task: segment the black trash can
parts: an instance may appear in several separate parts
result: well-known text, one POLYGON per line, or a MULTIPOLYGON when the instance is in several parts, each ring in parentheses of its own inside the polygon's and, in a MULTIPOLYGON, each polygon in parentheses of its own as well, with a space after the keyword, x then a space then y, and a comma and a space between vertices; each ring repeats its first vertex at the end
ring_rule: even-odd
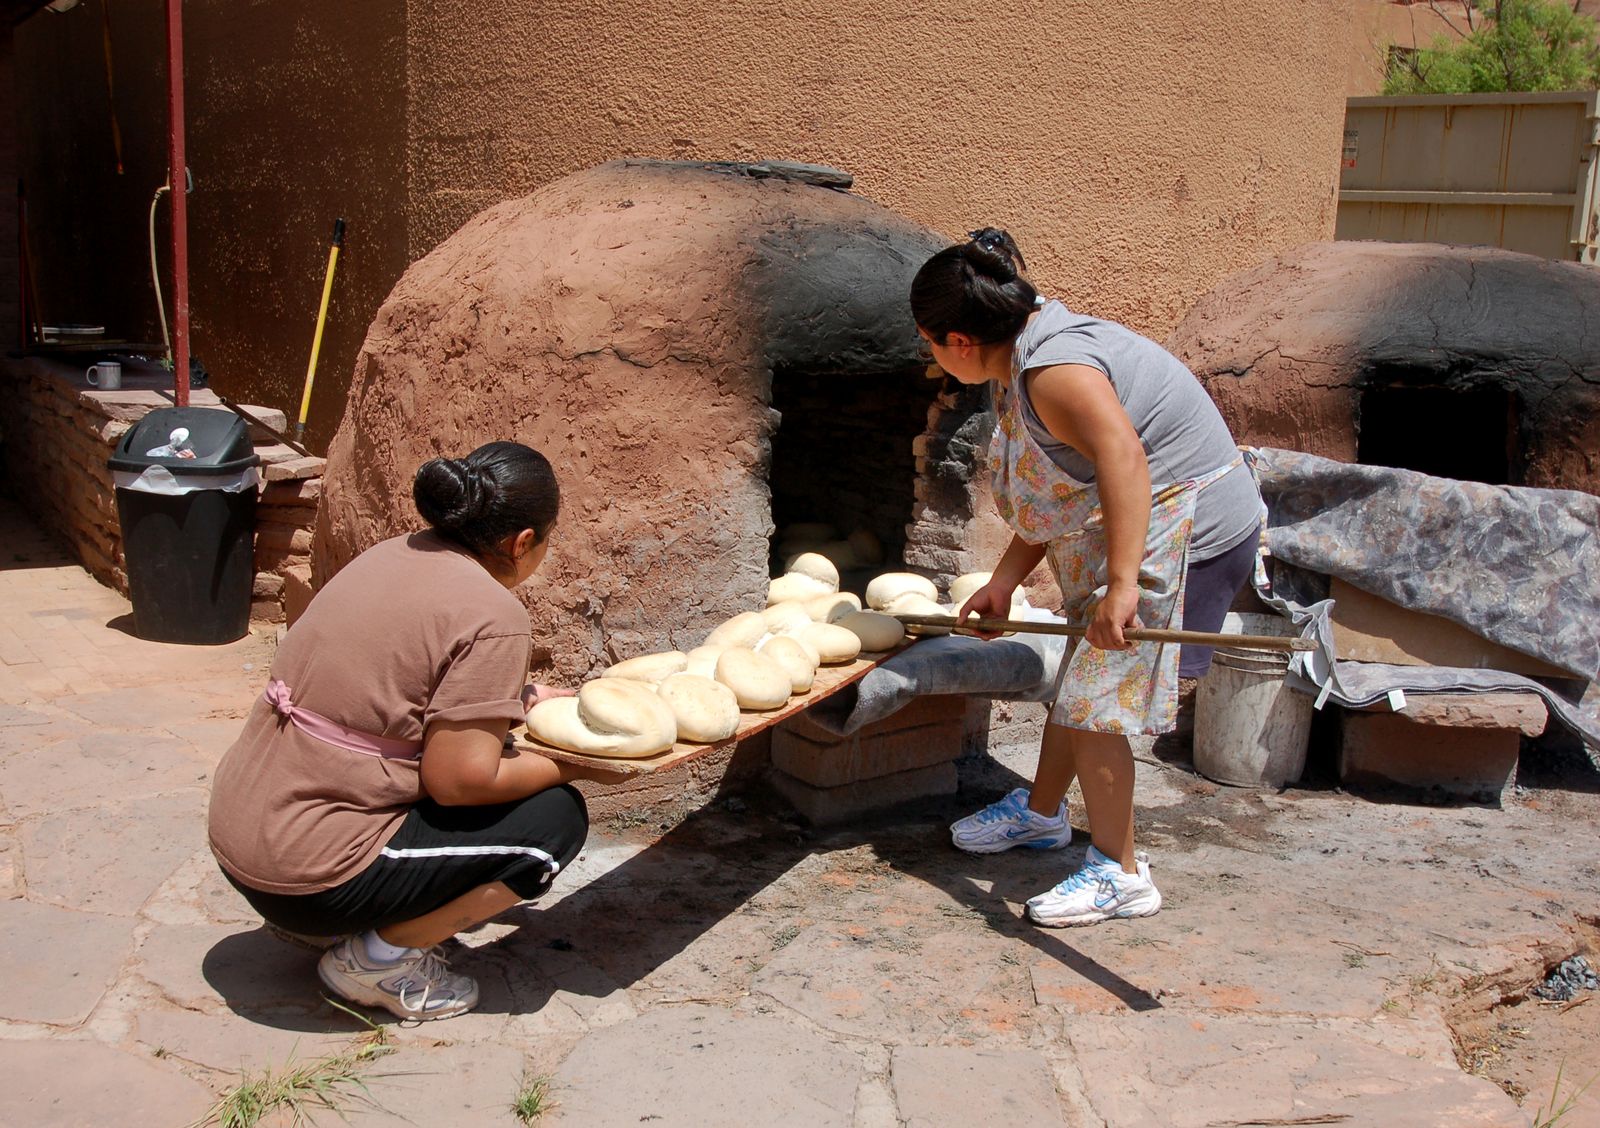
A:
POLYGON ((107 464, 113 473, 136 636, 151 641, 196 644, 222 644, 238 639, 248 631, 254 568, 254 533, 259 457, 254 453, 245 422, 230 411, 197 407, 174 407, 152 410, 125 435, 107 464))

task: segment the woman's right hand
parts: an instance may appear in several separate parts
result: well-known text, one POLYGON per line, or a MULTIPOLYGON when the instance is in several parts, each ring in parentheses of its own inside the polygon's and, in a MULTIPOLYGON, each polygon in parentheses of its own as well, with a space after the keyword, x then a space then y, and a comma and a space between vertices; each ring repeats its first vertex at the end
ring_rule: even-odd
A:
MULTIPOLYGON (((960 607, 956 616, 958 620, 964 621, 971 617, 1004 619, 1008 617, 1015 585, 1006 586, 992 581, 979 589, 960 607)), ((974 628, 960 628, 975 636, 988 641, 1002 636, 1002 631, 985 631, 974 628)))

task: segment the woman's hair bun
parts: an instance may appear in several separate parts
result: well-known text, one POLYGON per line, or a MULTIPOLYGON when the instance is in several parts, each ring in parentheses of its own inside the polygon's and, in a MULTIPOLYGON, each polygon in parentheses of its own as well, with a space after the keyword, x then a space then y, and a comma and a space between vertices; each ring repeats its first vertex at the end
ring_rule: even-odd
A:
POLYGON ((984 274, 1003 284, 1015 280, 1026 268, 1019 249, 1009 233, 1002 229, 991 227, 986 227, 969 233, 969 242, 961 246, 962 256, 978 270, 984 274))
POLYGON ((458 531, 481 517, 489 491, 482 470, 461 459, 435 458, 419 468, 414 482, 413 495, 419 512, 429 524, 443 531, 458 531))

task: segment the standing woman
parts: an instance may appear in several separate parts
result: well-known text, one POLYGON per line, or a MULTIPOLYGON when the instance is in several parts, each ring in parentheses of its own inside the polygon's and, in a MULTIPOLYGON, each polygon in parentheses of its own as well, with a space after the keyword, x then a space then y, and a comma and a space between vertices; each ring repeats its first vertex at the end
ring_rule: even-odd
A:
POLYGON ((1211 649, 1177 646, 1127 643, 1122 630, 1137 626, 1215 631, 1253 567, 1263 503, 1221 416, 1192 373, 1163 348, 1118 324, 1082 315, 1038 296, 1009 234, 990 227, 935 255, 919 270, 910 293, 914 319, 940 367, 964 384, 991 382, 998 422, 990 453, 995 504, 1015 534, 988 583, 965 603, 958 615, 1005 617, 1014 589, 1046 558, 1063 593, 1065 615, 1088 625, 1085 640, 1064 659, 1032 789, 1021 789, 952 826, 953 842, 971 853, 996 853, 1015 847, 1061 849, 1072 839, 1064 798, 1075 776, 1080 783, 1092 841, 1081 869, 1027 903, 1028 917, 1045 926, 1067 926, 1156 913, 1162 904, 1144 855, 1133 850, 1133 761, 1128 736, 1170 731, 1175 725, 1179 677, 1202 677, 1210 665, 1211 649))
POLYGON ((272 927, 299 936, 340 937, 317 964, 323 984, 350 1002, 384 1008, 405 1019, 439 1019, 469 1011, 479 999, 475 981, 451 971, 437 946, 456 933, 544 892, 581 849, 588 827, 584 800, 568 783, 578 772, 539 755, 511 750, 506 736, 531 702, 562 692, 525 684, 532 649, 528 615, 512 590, 531 577, 546 553, 559 508, 557 480, 545 456, 519 443, 495 441, 460 459, 434 459, 417 470, 412 495, 431 531, 393 537, 364 552, 324 586, 285 637, 272 664, 269 685, 216 771, 209 813, 210 845, 227 878, 272 927))

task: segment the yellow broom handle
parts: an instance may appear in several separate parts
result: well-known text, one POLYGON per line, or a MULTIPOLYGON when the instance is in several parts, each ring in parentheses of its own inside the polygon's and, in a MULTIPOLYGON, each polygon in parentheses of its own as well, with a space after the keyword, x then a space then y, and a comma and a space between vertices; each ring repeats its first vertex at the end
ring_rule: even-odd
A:
POLYGON ((313 388, 315 375, 337 261, 344 235, 345 221, 340 218, 336 219, 332 244, 330 250, 302 399, 296 427, 296 438, 302 437, 308 415, 313 388))

